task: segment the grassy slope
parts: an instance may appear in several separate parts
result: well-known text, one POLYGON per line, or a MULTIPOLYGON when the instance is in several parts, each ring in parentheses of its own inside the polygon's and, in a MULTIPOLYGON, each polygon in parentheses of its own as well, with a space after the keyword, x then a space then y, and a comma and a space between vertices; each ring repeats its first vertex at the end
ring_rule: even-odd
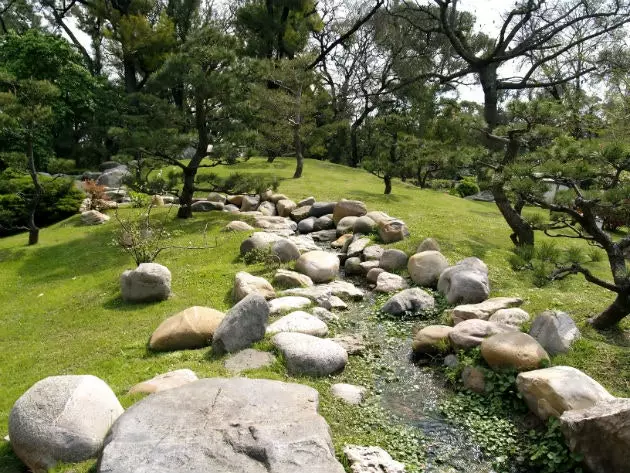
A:
MULTIPOLYGON (((231 306, 229 295, 234 273, 246 267, 237 258, 239 244, 245 236, 218 233, 231 216, 215 213, 197 215, 190 221, 174 221, 171 228, 185 232, 175 240, 180 244, 199 240, 202 229, 208 222, 210 242, 217 236, 219 248, 200 251, 170 251, 160 256, 159 262, 169 267, 173 275, 173 297, 164 303, 132 305, 124 304, 119 297, 118 278, 122 271, 133 266, 132 261, 111 244, 115 223, 93 228, 79 226, 75 217, 42 231, 40 245, 26 248, 24 234, 0 240, 0 338, 2 345, 0 357, 0 431, 4 436, 9 411, 14 401, 37 380, 50 375, 90 373, 105 379, 126 406, 137 400, 124 394, 133 384, 168 370, 189 367, 202 376, 223 375, 222 361, 211 359, 208 349, 155 355, 146 351, 147 338, 160 321, 178 311, 193 305, 208 305, 224 311, 231 306)), ((411 253, 423 238, 436 237, 451 262, 472 255, 482 258, 489 266, 494 295, 518 295, 526 300, 524 308, 534 314, 549 308, 566 310, 576 318, 585 336, 571 353, 556 360, 583 369, 617 395, 630 397, 630 355, 628 335, 629 321, 624 322, 622 331, 599 334, 584 325, 585 319, 596 313, 612 300, 611 294, 576 277, 542 289, 534 288, 527 273, 515 273, 507 262, 511 248, 508 229, 493 204, 471 202, 436 192, 419 190, 396 182, 393 195, 383 196, 382 182, 367 173, 323 162, 307 161, 303 179, 292 181, 293 160, 278 160, 270 165, 260 159, 240 166, 239 171, 273 173, 285 179, 278 190, 297 200, 313 194, 318 200, 357 199, 365 201, 370 209, 383 210, 406 221, 411 231, 412 239, 395 245, 411 253)), ((18 464, 5 446, 0 448, 0 471, 20 472, 18 464)), ((283 377, 282 368, 276 368, 260 374, 273 377, 283 377)), ((326 393, 323 397, 323 410, 328 413, 331 401, 326 393)), ((605 276, 606 265, 602 263, 595 269, 605 276)), ((249 268, 250 272, 264 273, 264 268, 249 268)), ((312 383, 321 390, 326 384, 312 383)), ((340 428, 339 436, 349 435, 340 428)), ((232 170, 218 169, 223 174, 232 170)))

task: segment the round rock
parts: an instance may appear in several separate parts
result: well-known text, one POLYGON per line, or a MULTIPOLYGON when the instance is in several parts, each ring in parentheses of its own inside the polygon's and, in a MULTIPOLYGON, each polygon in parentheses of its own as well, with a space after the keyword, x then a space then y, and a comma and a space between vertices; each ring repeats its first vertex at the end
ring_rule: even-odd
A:
POLYGON ((483 340, 481 344, 481 354, 490 367, 494 369, 515 369, 519 371, 524 371, 533 370, 541 367, 542 363, 549 361, 549 356, 542 346, 532 337, 524 333, 518 331, 516 332, 495 334, 483 340))
POLYGON ((401 270, 407 266, 408 258, 407 254, 401 250, 397 249, 385 249, 380 258, 379 266, 385 270, 389 272, 401 270))
POLYGON ((422 328, 415 335, 412 344, 412 349, 415 354, 427 354, 432 355, 447 352, 450 348, 450 342, 449 335, 453 330, 453 328, 445 325, 433 325, 422 328))
POLYGON ((319 337, 325 337, 328 333, 328 327, 325 322, 314 316, 303 311, 295 311, 281 318, 267 327, 266 332, 267 335, 273 335, 284 332, 293 332, 302 333, 319 337))
POLYGON ((337 275, 339 271, 339 259, 336 255, 323 251, 313 251, 304 254, 297 260, 296 267, 297 271, 308 276, 316 283, 321 283, 333 280, 337 275))
POLYGON ((444 256, 438 251, 426 251, 414 255, 409 258, 407 268, 411 278, 417 285, 428 287, 436 287, 441 274, 448 266, 448 262, 444 256))
POLYGON ((275 335, 272 339, 272 343, 284 356, 289 374, 294 375, 307 375, 317 377, 326 376, 343 370, 348 360, 348 354, 340 345, 330 340, 299 333, 292 333, 286 332, 275 335))
POLYGON ((161 323, 151 336, 149 343, 149 347, 153 350, 158 351, 166 351, 202 348, 210 344, 214 333, 225 316, 223 313, 211 308, 195 306, 183 311, 168 318, 161 323))
POLYGON ((120 280, 121 292, 123 300, 130 302, 147 302, 167 300, 171 293, 171 273, 165 266, 155 263, 143 263, 133 270, 128 270, 123 273, 120 280))

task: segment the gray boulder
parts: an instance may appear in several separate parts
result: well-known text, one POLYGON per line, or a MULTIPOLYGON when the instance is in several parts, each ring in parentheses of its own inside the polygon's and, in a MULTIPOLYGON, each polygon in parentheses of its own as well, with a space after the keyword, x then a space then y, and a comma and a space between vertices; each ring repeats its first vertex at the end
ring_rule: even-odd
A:
POLYGON ((315 228, 315 223, 317 219, 316 217, 310 217, 300 221, 298 224, 298 231, 303 234, 307 234, 313 232, 315 228))
POLYGON ((472 258, 463 260, 455 265, 444 270, 441 274, 438 281, 437 289, 445 295, 449 304, 474 304, 482 302, 488 298, 490 291, 490 286, 487 269, 484 263, 476 258, 472 258))
POLYGON ((305 375, 317 377, 326 376, 343 370, 348 360, 348 354, 340 345, 330 340, 300 333, 283 332, 276 335, 272 338, 272 342, 284 357, 289 375, 305 375))
POLYGON ((257 210, 260 203, 260 196, 243 196, 242 200, 241 209, 242 212, 248 212, 257 210))
POLYGON ((44 473, 60 462, 72 463, 84 461, 96 457, 101 449, 106 435, 114 421, 123 413, 123 409, 114 393, 104 381, 96 377, 87 375, 67 375, 49 377, 37 382, 16 401, 9 415, 8 428, 11 445, 16 455, 35 473, 44 473))
POLYGON ((258 207, 258 211, 259 211, 265 216, 276 216, 277 214, 276 205, 271 202, 267 201, 263 201, 258 207))
POLYGON ((300 256, 300 251, 295 243, 287 239, 282 239, 273 243, 271 248, 273 253, 278 259, 281 263, 285 263, 297 260, 300 256))
POLYGON ((411 256, 409 259, 407 269, 412 280, 418 285, 428 287, 436 287, 441 274, 448 266, 448 262, 444 256, 438 251, 425 251, 411 256))
POLYGON ((228 232, 250 231, 254 231, 254 227, 243 221, 233 221, 229 223, 224 227, 223 231, 228 232))
POLYGON ((304 206, 302 207, 298 207, 293 210, 290 214, 291 219, 297 222, 301 222, 300 221, 309 217, 310 207, 311 206, 304 206))
POLYGON ((362 269, 362 274, 366 275, 373 269, 379 268, 379 261, 375 260, 367 260, 369 261, 364 261, 360 263, 361 271, 362 269))
POLYGON ((313 227, 313 231, 330 230, 335 229, 335 223, 330 216, 326 215, 316 218, 313 227))
POLYGON ((407 254, 403 251, 398 249, 385 249, 380 259, 379 266, 385 270, 389 272, 396 271, 400 270, 406 267, 408 263, 408 258, 407 254))
POLYGON ((360 256, 365 248, 372 242, 368 237, 361 237, 359 238, 354 238, 348 247, 347 252, 347 256, 350 257, 360 256))
POLYGON ((128 394, 133 394, 140 393, 149 394, 175 388, 198 380, 199 379, 193 371, 189 369, 180 369, 158 375, 148 380, 142 382, 135 385, 129 390, 128 394))
POLYGON ((315 202, 310 209, 309 215, 315 217, 320 217, 326 215, 332 214, 337 203, 335 202, 315 202))
POLYGON ((133 270, 127 270, 121 275, 120 282, 122 298, 128 302, 146 302, 167 300, 171 293, 171 273, 166 267, 156 263, 143 263, 133 270))
POLYGON ((333 241, 337 238, 336 231, 334 230, 319 230, 321 231, 314 232, 310 235, 314 241, 323 242, 329 242, 333 241))
POLYGON ((261 249, 265 249, 271 247, 275 243, 283 239, 282 237, 274 233, 264 232, 257 232, 242 242, 240 248, 240 254, 243 255, 253 250, 261 249))
POLYGON ((376 245, 372 245, 367 247, 363 251, 363 260, 368 261, 374 260, 379 262, 385 250, 380 246, 376 245))
POLYGON ((352 216, 348 216, 343 218, 337 222, 337 226, 336 235, 341 236, 345 234, 352 233, 357 219, 357 217, 352 216))
POLYGON ((453 330, 449 333, 449 337, 454 348, 458 350, 461 349, 469 349, 481 345, 484 339, 493 335, 509 332, 515 332, 519 330, 512 326, 499 324, 477 319, 470 319, 462 322, 455 326, 453 330))
POLYGON ((393 315, 403 315, 406 313, 423 313, 434 309, 435 303, 433 296, 418 288, 413 288, 409 289, 405 289, 388 300, 382 308, 381 310, 386 313, 393 315))
POLYGON ((313 251, 304 254, 297 260, 296 267, 297 271, 308 276, 316 283, 328 282, 334 279, 337 275, 339 271, 339 260, 336 255, 323 251, 313 251))
POLYGON ((250 294, 229 310, 214 333, 212 347, 214 353, 220 355, 228 352, 232 353, 248 347, 254 343, 263 339, 265 334, 265 328, 269 315, 269 305, 263 296, 256 294, 250 294))
POLYGON ((527 312, 522 309, 518 308, 504 308, 506 309, 501 309, 492 314, 488 320, 491 322, 515 326, 515 327, 519 327, 530 320, 530 316, 527 312))
POLYGON ((370 234, 374 232, 377 227, 377 223, 369 217, 364 215, 358 218, 355 222, 353 229, 353 233, 366 234, 370 234))
POLYGON ((344 271, 346 275, 359 275, 363 273, 361 266, 361 259, 358 257, 351 257, 345 260, 344 267, 344 271))
MULTIPOLYGON (((495 298, 488 299, 480 303, 459 305, 454 308, 452 312, 452 317, 454 325, 456 325, 464 320, 475 319, 487 320, 495 313, 500 310, 516 307, 522 304, 523 300, 519 298, 509 297, 497 297, 495 298)), ((492 320, 496 322, 498 320, 492 320)))
POLYGON ((390 293, 399 291, 408 288, 409 286, 406 280, 399 275, 393 274, 386 272, 384 272, 378 275, 377 280, 375 291, 377 292, 390 293))
POLYGON ((385 269, 376 267, 378 268, 373 268, 368 271, 367 276, 366 278, 369 283, 376 284, 378 279, 378 276, 382 273, 386 272, 385 269))
POLYGON ((270 314, 275 314, 288 311, 300 309, 308 306, 312 304, 311 299, 305 297, 299 296, 287 296, 274 299, 269 302, 270 314))
POLYGON ((435 239, 431 238, 427 238, 419 245, 416 251, 416 253, 420 253, 426 251, 436 251, 440 252, 441 251, 439 243, 435 239))
POLYGON ((120 188, 123 184, 125 179, 131 175, 126 165, 119 165, 119 166, 105 170, 98 178, 96 182, 98 185, 107 187, 112 188, 120 188))
POLYGON ((220 202, 208 201, 195 201, 191 206, 192 211, 195 212, 221 211, 225 210, 224 209, 224 204, 220 202))
POLYGON ((309 287, 314 285, 314 284, 310 277, 296 272, 284 269, 279 269, 275 274, 273 280, 275 284, 285 288, 305 287, 309 287))
POLYGON ((317 413, 318 391, 304 385, 259 379, 235 378, 213 378, 200 380, 181 387, 152 395, 135 404, 115 423, 107 437, 105 446, 97 468, 98 473, 174 473, 179 472, 202 473, 334 473, 344 473, 344 469, 335 457, 328 425, 317 413))
POLYGON ((325 337, 328 333, 328 327, 325 322, 314 316, 304 311, 295 311, 279 319, 267 327, 266 332, 267 335, 273 335, 284 332, 291 332, 302 333, 319 337, 325 337))
POLYGON ((567 352, 575 341, 580 338, 580 332, 572 318, 567 313, 556 311, 546 311, 534 319, 529 334, 539 342, 551 356, 567 352))

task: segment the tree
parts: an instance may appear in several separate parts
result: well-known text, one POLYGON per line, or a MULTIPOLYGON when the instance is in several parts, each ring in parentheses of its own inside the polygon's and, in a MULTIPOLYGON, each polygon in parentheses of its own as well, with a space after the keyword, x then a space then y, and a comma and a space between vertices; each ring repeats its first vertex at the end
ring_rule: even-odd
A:
POLYGON ((451 58, 464 63, 461 67, 453 69, 449 73, 421 71, 413 80, 431 80, 445 84, 474 74, 484 92, 484 117, 487 125, 484 131, 490 149, 503 148, 503 156, 492 163, 493 178, 492 190, 497 206, 513 232, 512 239, 516 245, 532 245, 534 241, 534 230, 521 214, 518 202, 511 201, 504 188, 506 181, 502 172, 518 157, 523 144, 518 132, 501 138, 492 132, 500 123, 500 98, 508 93, 534 89, 547 89, 570 82, 595 70, 595 65, 574 70, 563 67, 557 70, 554 79, 546 78, 542 72, 549 64, 557 64, 557 60, 565 58, 577 49, 596 44, 603 45, 608 37, 630 21, 630 3, 618 0, 568 0, 553 2, 542 0, 522 0, 503 16, 503 21, 496 36, 492 38, 474 32, 472 15, 458 11, 458 0, 432 0, 430 5, 413 1, 402 1, 390 10, 393 15, 406 21, 413 27, 416 36, 438 35, 447 39, 451 47, 451 58), (518 60, 526 64, 521 74, 516 77, 500 77, 500 67, 518 60))
POLYGON ((9 129, 22 141, 26 158, 28 170, 34 186, 34 193, 30 198, 30 210, 28 222, 29 237, 28 244, 33 245, 39 242, 39 230, 35 220, 38 205, 45 191, 39 180, 34 151, 34 142, 40 134, 50 132, 53 116, 52 104, 59 95, 59 89, 49 82, 31 79, 17 80, 5 71, 0 71, 0 85, 3 89, 0 93, 0 129, 4 130, 9 129))

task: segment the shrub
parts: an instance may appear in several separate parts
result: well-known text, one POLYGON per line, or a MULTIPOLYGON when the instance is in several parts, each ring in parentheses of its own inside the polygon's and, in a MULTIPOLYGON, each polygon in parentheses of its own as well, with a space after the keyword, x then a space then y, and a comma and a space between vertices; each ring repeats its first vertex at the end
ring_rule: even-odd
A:
POLYGON ((477 183, 476 178, 472 177, 466 177, 460 182, 459 182, 455 188, 457 193, 460 197, 467 197, 479 193, 480 189, 477 183))
POLYGON ((48 161, 47 168, 48 172, 52 174, 70 174, 76 170, 74 160, 68 159, 56 158, 52 158, 48 161))
POLYGON ((452 189, 454 185, 453 181, 448 179, 434 179, 429 182, 429 187, 434 190, 445 190, 452 189))

